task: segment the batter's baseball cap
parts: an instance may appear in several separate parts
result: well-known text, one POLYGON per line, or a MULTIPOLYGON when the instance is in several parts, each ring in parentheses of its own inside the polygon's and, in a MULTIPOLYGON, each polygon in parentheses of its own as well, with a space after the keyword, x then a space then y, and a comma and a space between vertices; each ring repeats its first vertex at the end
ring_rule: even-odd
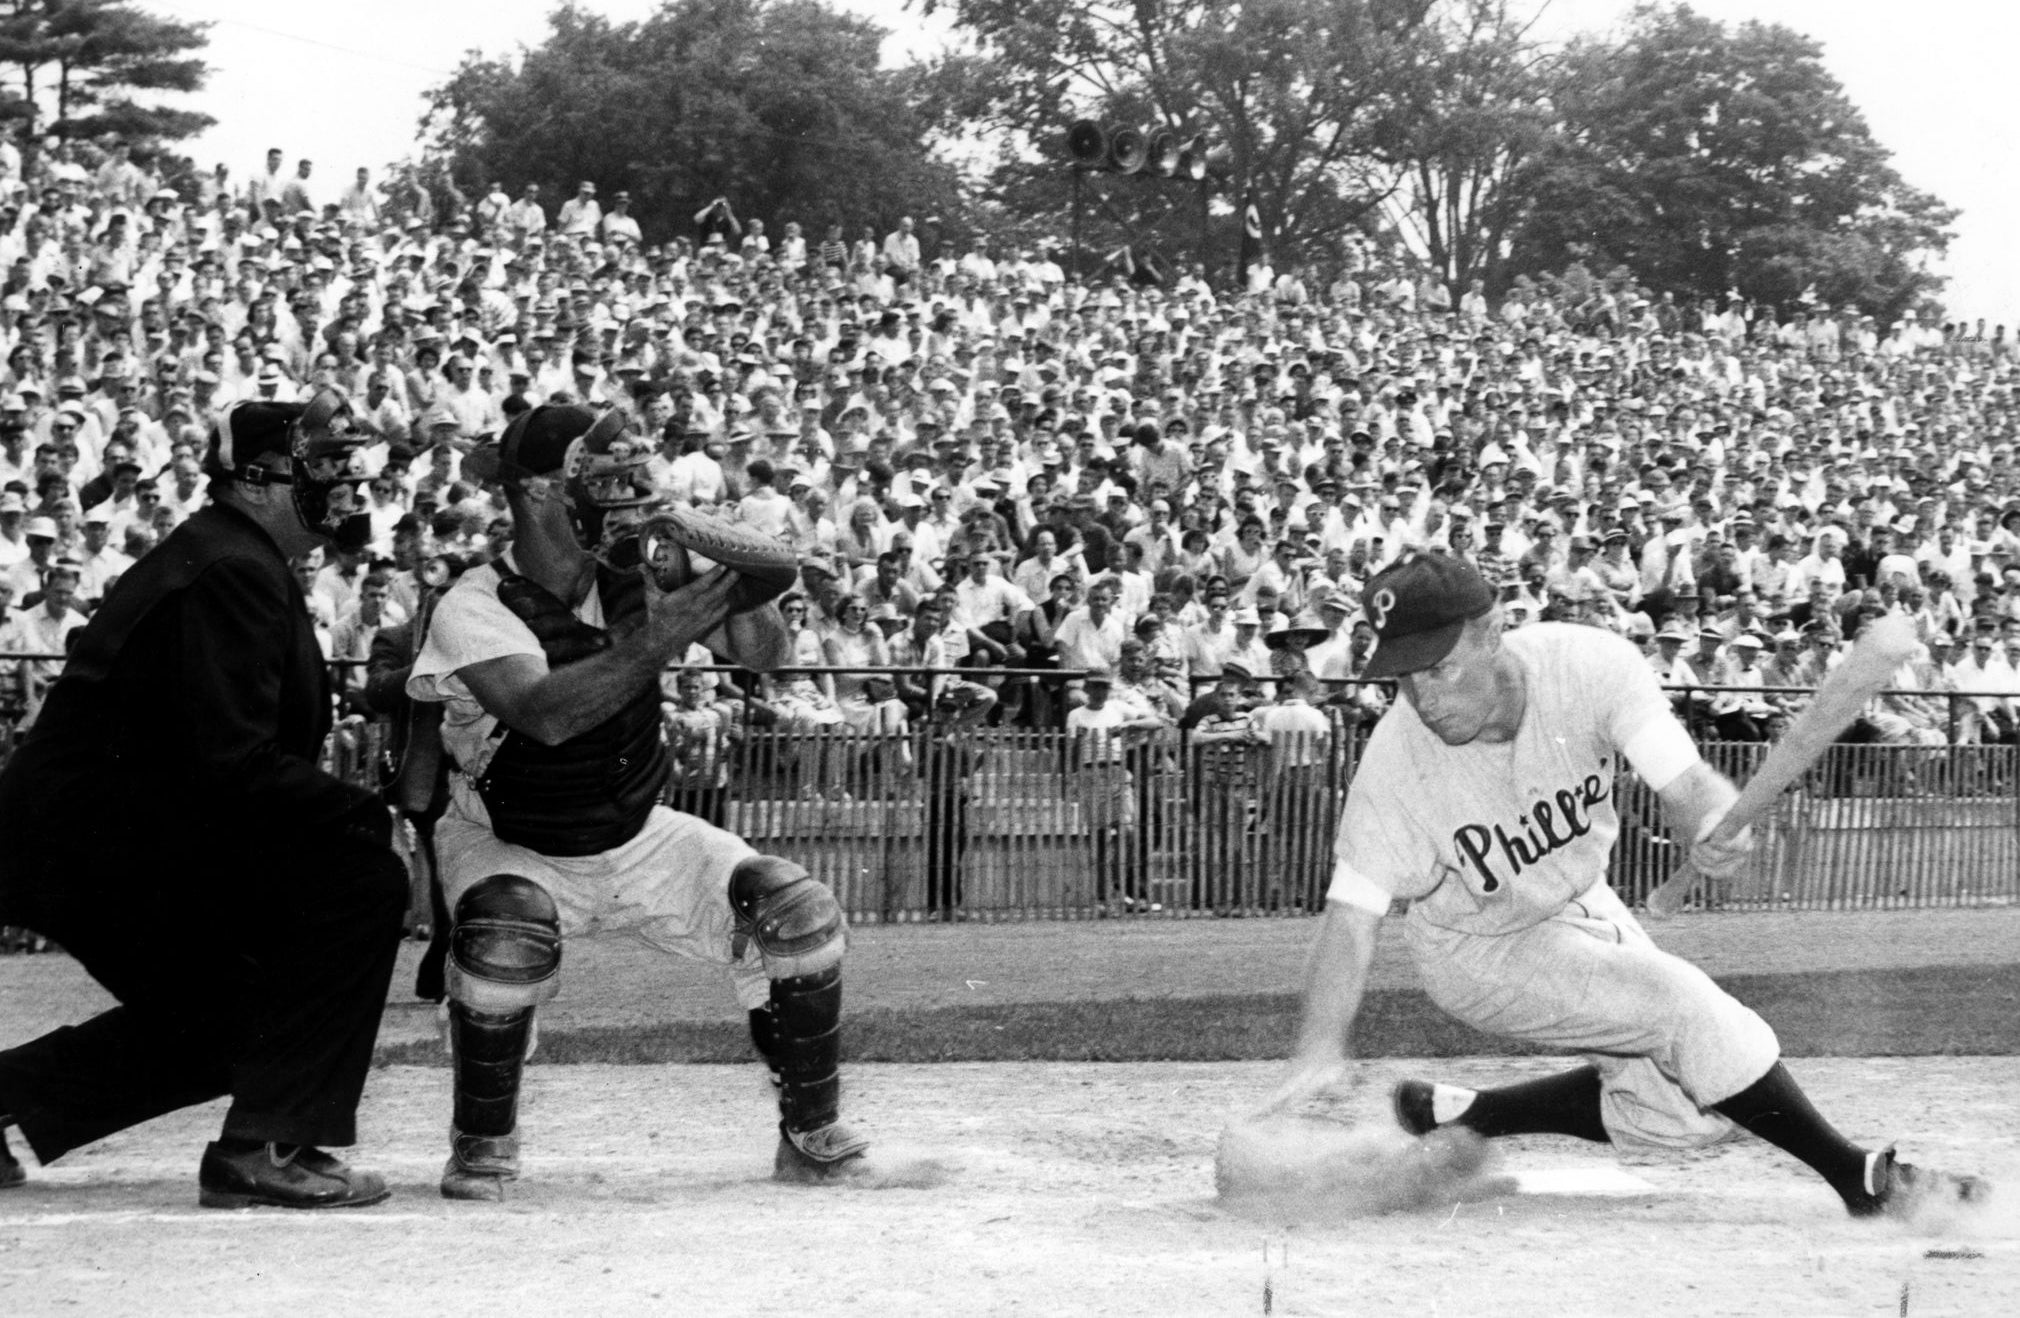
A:
POLYGON ((1378 644, 1363 673, 1366 678, 1392 677, 1430 667, 1440 662, 1456 643, 1467 621, 1484 615, 1496 602, 1496 593, 1473 567, 1448 555, 1417 554, 1381 571, 1370 581, 1363 599, 1369 620, 1374 624, 1378 644))

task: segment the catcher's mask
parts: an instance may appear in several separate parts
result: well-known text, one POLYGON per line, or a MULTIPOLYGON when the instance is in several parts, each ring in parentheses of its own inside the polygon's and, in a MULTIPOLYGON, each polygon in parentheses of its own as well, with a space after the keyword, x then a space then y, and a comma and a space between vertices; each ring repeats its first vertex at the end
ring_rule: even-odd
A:
POLYGON ((614 408, 598 414, 573 404, 536 407, 515 418, 495 447, 487 446, 464 460, 464 471, 481 479, 500 478, 559 497, 567 504, 579 543, 608 566, 625 571, 640 565, 639 529, 653 507, 662 501, 647 472, 653 445, 630 433, 627 415, 614 408))
POLYGON ((360 488, 370 479, 363 465, 364 435, 355 428, 348 401, 336 390, 321 389, 305 404, 247 400, 228 405, 213 428, 206 465, 208 472, 248 484, 284 484, 290 487, 293 504, 305 528, 334 542, 339 549, 361 550, 369 540, 370 526, 360 488), (285 471, 257 465, 258 457, 285 452, 290 460, 285 471))

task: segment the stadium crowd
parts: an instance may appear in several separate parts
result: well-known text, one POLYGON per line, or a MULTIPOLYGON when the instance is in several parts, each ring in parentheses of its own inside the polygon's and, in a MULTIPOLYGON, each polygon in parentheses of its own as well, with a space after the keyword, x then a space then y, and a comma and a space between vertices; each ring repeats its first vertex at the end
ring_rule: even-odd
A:
MULTIPOLYGON (((1103 729, 1186 727, 1286 692, 1355 722, 1380 716, 1384 692, 1355 680, 1372 646, 1362 586, 1377 567, 1412 549, 1466 557, 1500 584, 1509 625, 1566 619, 1636 638, 1703 736, 1757 740, 1818 680, 1866 617, 1910 613, 1927 647, 1865 721, 1876 740, 2013 741, 2020 699, 2020 466, 2015 459, 2016 341, 2002 328, 1874 318, 1848 306, 1683 303, 1580 268, 1490 298, 1480 284, 1452 290, 1372 242, 1350 242, 1326 269, 1251 267, 1233 292, 1189 269, 1162 285, 1066 277, 1061 250, 945 239, 935 218, 890 229, 739 216, 726 198, 673 226, 693 236, 645 245, 628 196, 583 183, 561 205, 494 186, 463 214, 389 203, 362 168, 339 191, 276 149, 242 186, 223 167, 184 190, 165 187, 125 153, 69 144, 34 161, 0 147, 0 653, 56 656, 123 569, 205 499, 201 459, 210 416, 230 401, 343 389, 369 432, 371 547, 298 564, 331 658, 364 661, 373 635, 419 609, 431 560, 454 567, 501 551, 512 531, 499 495, 458 478, 461 453, 526 407, 566 399, 629 412, 668 501, 710 508, 789 540, 803 556, 805 589, 786 601, 803 665, 860 671, 770 675, 750 708, 780 725, 898 731, 944 707, 1009 725, 1103 729)), ((60 660, 0 663, 0 704, 29 719, 60 660)), ((707 681, 685 692, 668 677, 669 726, 715 727, 707 681)))

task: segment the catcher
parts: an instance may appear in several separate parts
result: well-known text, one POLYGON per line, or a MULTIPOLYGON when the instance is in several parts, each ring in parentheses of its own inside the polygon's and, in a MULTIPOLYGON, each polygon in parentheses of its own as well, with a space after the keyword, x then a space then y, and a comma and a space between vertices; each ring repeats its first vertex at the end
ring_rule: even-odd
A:
POLYGON ((441 600, 406 690, 415 699, 445 702, 443 743, 453 761, 449 806, 437 829, 441 882, 453 920, 447 981, 455 1079, 451 1150, 440 1188, 446 1198, 496 1200, 519 1171, 518 1091, 537 1006, 555 995, 565 936, 622 931, 665 951, 729 966, 756 1045, 773 1070, 781 1104, 775 1178, 800 1184, 847 1178, 858 1170, 868 1141, 839 1122, 838 1048, 844 917, 831 892, 790 861, 759 854, 735 835, 660 803, 669 772, 661 722, 659 673, 698 640, 729 661, 763 672, 791 659, 787 631, 772 601, 794 581, 798 563, 784 544, 689 511, 648 518, 657 499, 644 469, 653 447, 628 435, 622 413, 551 405, 532 409, 463 460, 467 476, 502 483, 515 524, 511 551, 495 563, 469 570, 441 600), (697 577, 688 549, 717 564, 697 577))

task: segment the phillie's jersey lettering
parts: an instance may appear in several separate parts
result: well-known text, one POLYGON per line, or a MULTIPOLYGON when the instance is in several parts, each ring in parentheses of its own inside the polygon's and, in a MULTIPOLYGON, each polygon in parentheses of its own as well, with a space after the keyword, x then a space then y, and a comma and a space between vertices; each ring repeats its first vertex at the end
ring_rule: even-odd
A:
MULTIPOLYGON (((1536 801, 1527 813, 1506 824, 1464 824, 1452 834, 1455 849, 1479 876, 1482 892, 1493 893, 1503 882, 1495 867, 1510 878, 1593 831, 1593 808, 1610 803, 1613 788, 1612 775, 1597 771, 1536 801)), ((1601 771, 1607 767, 1608 757, 1601 757, 1601 771)))
POLYGON ((1445 748, 1404 700, 1398 700, 1374 731, 1349 793, 1337 843, 1339 870, 1412 904, 1412 916, 1442 927, 1474 933, 1506 933, 1540 923, 1602 879, 1619 827, 1613 791, 1616 774, 1643 734, 1657 725, 1682 738, 1652 671, 1627 642, 1597 629, 1566 624, 1536 624, 1507 633, 1502 644, 1519 665, 1527 694, 1524 716, 1512 741, 1445 748))

